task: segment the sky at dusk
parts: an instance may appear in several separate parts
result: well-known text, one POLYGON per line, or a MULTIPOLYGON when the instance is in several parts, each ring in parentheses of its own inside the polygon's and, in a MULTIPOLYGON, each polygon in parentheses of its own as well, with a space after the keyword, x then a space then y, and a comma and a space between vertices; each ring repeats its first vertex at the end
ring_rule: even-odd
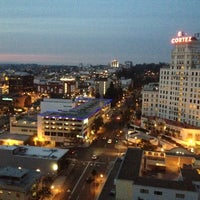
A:
POLYGON ((200 0, 97 0, 0 0, 0 63, 14 63, 61 64, 77 64, 81 63, 88 64, 108 64, 111 60, 116 59, 121 63, 128 60, 133 61, 133 64, 143 63, 160 62, 170 62, 170 55, 172 47, 170 43, 171 38, 175 36, 180 29, 191 35, 200 31, 200 0))

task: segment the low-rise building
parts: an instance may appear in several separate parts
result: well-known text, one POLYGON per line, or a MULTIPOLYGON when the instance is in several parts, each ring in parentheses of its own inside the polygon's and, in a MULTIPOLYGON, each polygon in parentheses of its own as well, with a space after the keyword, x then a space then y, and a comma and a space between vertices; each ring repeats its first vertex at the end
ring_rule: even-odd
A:
POLYGON ((25 72, 16 72, 13 74, 8 76, 9 88, 9 94, 12 94, 20 92, 29 92, 34 90, 34 86, 33 81, 34 79, 33 75, 31 75, 25 72))
POLYGON ((148 85, 144 85, 142 92, 142 115, 145 116, 157 116, 158 112, 158 102, 159 88, 159 84, 157 83, 149 83, 148 85))
MULTIPOLYGON (((0 145, 26 145, 30 143, 31 137, 29 135, 21 134, 17 134, 4 132, 3 134, 0 134, 0 145)), ((31 142, 34 143, 34 141, 31 142)))
POLYGON ((11 146, 1 145, 0 148, 0 159, 1 157, 0 167, 3 167, 10 166, 18 168, 18 167, 23 168, 29 169, 41 172, 42 175, 48 175, 52 176, 57 174, 64 167, 65 163, 65 162, 64 158, 68 151, 67 149, 48 148, 31 146, 11 146))
POLYGON ((48 111, 38 114, 38 139, 47 142, 51 143, 53 145, 63 145, 67 146, 76 145, 87 145, 91 143, 94 138, 94 133, 93 129, 94 121, 104 114, 109 112, 111 105, 111 99, 87 99, 87 101, 81 105, 67 111, 48 111))
POLYGON ((13 134, 19 134, 28 135, 30 136, 37 135, 37 116, 12 116, 14 117, 10 117, 10 133, 13 134))
POLYGON ((37 195, 37 189, 40 181, 41 175, 40 173, 35 171, 36 170, 30 170, 22 168, 4 167, 6 168, 0 168, 0 199, 3 200, 29 200, 33 198, 33 197, 37 195))
POLYGON ((72 100, 70 99, 64 99, 48 98, 44 98, 43 101, 40 102, 40 112, 42 113, 48 111, 67 111, 73 108, 73 104, 74 105, 72 100))
POLYGON ((198 127, 183 123, 171 120, 166 120, 160 119, 156 117, 148 117, 142 116, 141 119, 141 127, 148 129, 154 129, 158 131, 161 134, 166 136, 187 148, 191 148, 197 153, 199 153, 200 151, 200 136, 199 132, 200 128, 198 127))
POLYGON ((115 181, 116 187, 116 200, 128 200, 132 199, 137 200, 155 200, 159 199, 166 200, 189 199, 198 200, 200 195, 200 176, 199 171, 200 167, 198 162, 199 158, 194 154, 184 149, 180 148, 176 148, 171 150, 167 152, 163 152, 145 151, 141 149, 135 148, 129 148, 122 162, 115 181))

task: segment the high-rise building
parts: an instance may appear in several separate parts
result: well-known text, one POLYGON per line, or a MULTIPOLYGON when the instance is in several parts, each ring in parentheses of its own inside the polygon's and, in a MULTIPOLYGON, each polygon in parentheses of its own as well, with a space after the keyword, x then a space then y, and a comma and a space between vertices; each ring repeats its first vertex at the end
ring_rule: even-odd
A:
POLYGON ((171 61, 170 66, 161 68, 160 71, 159 87, 158 91, 152 90, 147 90, 147 85, 143 90, 142 113, 141 126, 146 127, 150 126, 157 127, 158 130, 174 137, 180 142, 189 148, 194 146, 197 149, 200 143, 200 136, 199 132, 200 124, 200 40, 198 34, 194 36, 189 36, 183 32, 178 32, 177 37, 170 39, 173 46, 171 54, 171 61), (157 101, 152 99, 158 95, 157 101))
MULTIPOLYGON (((171 42, 173 46, 171 54, 171 62, 170 67, 164 67, 160 69, 159 89, 158 98, 158 102, 154 102, 157 106, 152 102, 150 103, 154 105, 145 106, 148 102, 150 97, 155 91, 148 91, 148 99, 143 94, 143 115, 149 116, 149 109, 154 107, 158 107, 158 112, 156 112, 156 117, 166 120, 174 121, 179 122, 186 125, 186 124, 191 125, 196 127, 200 127, 200 41, 197 37, 189 36, 183 32, 179 32, 176 38, 172 38, 171 42)), ((145 88, 142 93, 146 95, 145 88)), ((155 111, 154 114, 155 117, 155 111)))
POLYGON ((159 96, 159 117, 162 118, 180 122, 200 127, 200 40, 193 36, 189 36, 183 32, 179 32, 176 38, 172 38, 171 42, 173 46, 171 54, 171 64, 169 68, 162 68, 160 71, 159 96))
POLYGON ((119 61, 118 61, 115 59, 111 61, 111 67, 118 68, 119 66, 119 61))

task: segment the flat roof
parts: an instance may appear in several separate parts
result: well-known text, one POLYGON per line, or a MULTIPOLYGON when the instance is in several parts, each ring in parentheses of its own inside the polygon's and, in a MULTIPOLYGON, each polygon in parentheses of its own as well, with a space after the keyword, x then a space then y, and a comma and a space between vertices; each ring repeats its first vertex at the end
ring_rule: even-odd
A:
POLYGON ((20 122, 24 122, 25 121, 29 123, 36 122, 37 122, 37 115, 33 115, 29 116, 28 115, 24 116, 16 116, 16 121, 20 122))
POLYGON ((69 151, 68 149, 50 148, 45 147, 27 146, 24 145, 20 146, 13 146, 1 145, 0 147, 0 151, 3 150, 13 151, 14 155, 25 156, 29 157, 33 157, 43 159, 47 159, 58 160, 62 157, 69 151))
POLYGON ((92 99, 87 102, 82 104, 81 105, 71 109, 68 111, 63 111, 59 112, 49 111, 39 114, 41 116, 55 117, 68 118, 74 118, 79 120, 83 120, 90 117, 91 116, 96 113, 104 106, 110 103, 111 103, 112 100, 110 99, 92 99))
POLYGON ((192 182, 185 181, 171 180, 166 180, 156 178, 148 177, 138 177, 135 181, 134 179, 134 184, 139 185, 148 186, 160 188, 164 188, 180 190, 189 191, 196 191, 195 187, 192 183, 192 182))
POLYGON ((36 170, 24 169, 20 169, 7 166, 9 167, 4 168, 0 168, 0 190, 13 191, 25 193, 28 191, 30 191, 30 189, 35 182, 41 177, 41 175, 40 173, 35 171, 36 170))
POLYGON ((20 178, 26 174, 27 174, 28 170, 29 169, 23 169, 25 168, 20 169, 11 167, 7 167, 3 168, 0 168, 0 180, 2 176, 5 177, 11 177, 20 178))
POLYGON ((128 149, 125 156, 120 168, 118 176, 118 179, 133 180, 139 176, 140 167, 142 158, 143 150, 142 150, 138 148, 128 148, 128 149))
POLYGON ((151 172, 146 172, 146 173, 139 170, 143 170, 141 165, 143 157, 143 150, 138 148, 129 148, 121 164, 121 166, 118 173, 117 179, 119 179, 133 181, 133 184, 138 185, 140 185, 150 187, 164 188, 181 190, 197 192, 196 188, 195 187, 192 183, 192 181, 200 181, 200 170, 196 169, 192 169, 186 168, 181 169, 182 174, 176 173, 177 174, 172 173, 168 173, 168 171, 162 172, 156 169, 151 172))

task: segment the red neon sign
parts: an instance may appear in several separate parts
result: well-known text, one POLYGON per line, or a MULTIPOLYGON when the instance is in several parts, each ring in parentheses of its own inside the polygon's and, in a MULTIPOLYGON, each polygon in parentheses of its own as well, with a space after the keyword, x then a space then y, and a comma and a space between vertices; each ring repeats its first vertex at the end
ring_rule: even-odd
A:
POLYGON ((187 43, 192 41, 192 37, 190 36, 186 37, 182 37, 172 38, 171 41, 172 44, 183 43, 187 43))

